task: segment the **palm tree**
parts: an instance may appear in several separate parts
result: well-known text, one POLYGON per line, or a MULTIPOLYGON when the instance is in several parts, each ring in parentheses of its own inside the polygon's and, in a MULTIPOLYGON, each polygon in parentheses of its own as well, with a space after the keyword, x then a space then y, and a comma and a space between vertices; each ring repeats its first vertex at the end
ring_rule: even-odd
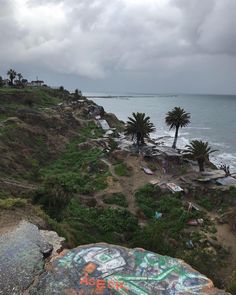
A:
POLYGON ((15 70, 11 69, 7 72, 7 74, 9 77, 10 81, 10 85, 13 85, 13 81, 15 78, 17 74, 15 70))
POLYGON ((170 111, 166 114, 165 121, 168 127, 169 125, 170 129, 170 130, 174 128, 175 128, 175 134, 174 141, 172 146, 175 150, 178 137, 179 128, 186 127, 190 122, 190 113, 185 112, 184 108, 176 107, 171 111, 170 111))
POLYGON ((22 74, 21 73, 17 73, 17 75, 19 82, 21 82, 23 78, 22 74))
POLYGON ((4 83, 3 84, 3 79, 0 75, 0 87, 3 87, 4 83))
POLYGON ((154 127, 153 123, 150 122, 150 117, 148 116, 146 117, 145 113, 141 113, 137 112, 138 113, 132 113, 132 116, 134 117, 130 117, 129 116, 125 132, 126 135, 132 135, 132 140, 136 140, 138 147, 140 144, 144 144, 144 138, 148 138, 150 133, 155 131, 155 127, 154 127))
POLYGON ((210 146, 209 147, 208 142, 204 142, 200 140, 192 140, 189 145, 186 145, 187 150, 186 148, 185 152, 189 155, 195 160, 198 162, 200 172, 204 171, 204 166, 205 162, 209 160, 209 155, 218 150, 212 150, 210 146))

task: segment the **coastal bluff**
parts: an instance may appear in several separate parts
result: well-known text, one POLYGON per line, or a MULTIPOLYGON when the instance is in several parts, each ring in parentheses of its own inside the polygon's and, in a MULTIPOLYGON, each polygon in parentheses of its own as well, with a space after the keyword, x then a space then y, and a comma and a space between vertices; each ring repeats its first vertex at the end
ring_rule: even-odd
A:
POLYGON ((34 295, 38 294, 51 295, 55 294, 66 295, 99 294, 135 294, 139 295, 158 294, 211 294, 217 295, 230 294, 215 288, 212 281, 189 266, 184 261, 166 256, 162 256, 139 248, 134 249, 130 249, 115 245, 100 243, 80 246, 71 250, 65 250, 58 254, 53 251, 53 245, 58 248, 58 243, 59 237, 54 235, 54 241, 50 240, 50 235, 45 233, 42 234, 36 226, 23 220, 18 226, 10 229, 0 237, 0 266, 1 270, 0 293, 5 295, 24 294, 34 295), (54 253, 51 257, 47 257, 50 253, 54 253))
POLYGON ((236 178, 225 178, 225 173, 207 164, 205 174, 200 173, 197 162, 184 157, 181 152, 164 145, 162 137, 155 141, 150 139, 138 150, 131 137, 125 134, 125 123, 119 120, 114 114, 106 113, 105 109, 85 97, 63 90, 45 87, 23 89, 7 88, 0 89, 1 106, 0 111, 0 151, 0 295, 59 294, 219 294, 226 294, 213 287, 213 283, 218 288, 235 294, 236 270, 236 251, 235 223, 236 188, 228 185, 218 184, 214 180, 227 181, 236 178), (64 248, 74 250, 62 250, 61 239, 65 239, 64 248), (117 268, 113 267, 117 260, 123 263, 117 268), (100 251, 104 260, 96 261, 100 251), (88 251, 92 256, 83 261, 88 251), (179 257, 181 261, 169 257, 179 257), (100 242, 109 243, 91 245, 100 242), (195 269, 199 271, 197 278, 195 269))

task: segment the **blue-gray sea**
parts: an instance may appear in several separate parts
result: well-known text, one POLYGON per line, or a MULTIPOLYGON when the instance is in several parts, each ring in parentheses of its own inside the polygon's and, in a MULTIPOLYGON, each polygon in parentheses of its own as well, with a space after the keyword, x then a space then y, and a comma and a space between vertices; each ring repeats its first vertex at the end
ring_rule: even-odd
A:
POLYGON ((209 142, 210 145, 218 150, 211 158, 213 162, 219 166, 220 163, 230 165, 232 171, 236 172, 236 95, 149 95, 102 93, 87 93, 84 95, 88 96, 98 104, 104 107, 105 111, 115 113, 118 118, 124 121, 134 112, 143 112, 150 117, 156 128, 156 132, 151 136, 157 138, 166 136, 165 143, 171 145, 173 139, 168 137, 174 135, 174 132, 169 130, 165 123, 165 116, 167 112, 177 106, 183 107, 187 112, 191 113, 191 123, 188 127, 181 129, 179 139, 177 144, 181 149, 193 139, 201 139, 209 142))

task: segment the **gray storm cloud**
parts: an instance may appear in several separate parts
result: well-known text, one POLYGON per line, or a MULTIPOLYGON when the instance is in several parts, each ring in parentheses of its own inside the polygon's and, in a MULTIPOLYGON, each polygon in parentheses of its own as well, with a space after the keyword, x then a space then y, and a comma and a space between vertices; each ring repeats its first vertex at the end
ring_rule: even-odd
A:
MULTIPOLYGON (((221 69, 222 76, 228 73, 230 81, 235 73, 236 59, 236 19, 234 15, 236 4, 236 0, 143 0, 63 0, 59 1, 31 0, 0 0, 0 34, 1 38, 0 49, 0 67, 5 68, 9 65, 24 65, 24 68, 40 67, 42 71, 49 71, 56 74, 66 74, 94 80, 100 79, 102 81, 116 79, 120 74, 131 79, 135 88, 135 77, 139 76, 149 80, 154 75, 157 79, 151 86, 148 81, 147 86, 153 89, 157 86, 165 84, 165 88, 182 89, 189 76, 198 79, 201 84, 207 76, 211 85, 223 79, 217 71, 221 69)), ((221 87, 231 87, 231 91, 235 91, 229 81, 221 87)))

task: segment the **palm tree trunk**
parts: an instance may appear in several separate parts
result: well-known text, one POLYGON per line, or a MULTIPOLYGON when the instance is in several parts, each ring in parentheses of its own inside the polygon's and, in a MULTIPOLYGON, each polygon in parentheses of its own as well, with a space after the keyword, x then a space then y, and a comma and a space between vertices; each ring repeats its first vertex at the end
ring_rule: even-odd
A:
POLYGON ((176 147, 178 136, 179 126, 176 126, 175 136, 174 141, 172 147, 172 148, 176 149, 176 147))
POLYGON ((203 172, 204 170, 204 160, 200 159, 199 158, 198 163, 200 172, 203 172))
POLYGON ((145 137, 141 136, 141 144, 145 144, 144 138, 145 137))
POLYGON ((141 139, 141 135, 140 132, 137 132, 137 136, 136 134, 137 138, 137 144, 139 147, 141 139))

